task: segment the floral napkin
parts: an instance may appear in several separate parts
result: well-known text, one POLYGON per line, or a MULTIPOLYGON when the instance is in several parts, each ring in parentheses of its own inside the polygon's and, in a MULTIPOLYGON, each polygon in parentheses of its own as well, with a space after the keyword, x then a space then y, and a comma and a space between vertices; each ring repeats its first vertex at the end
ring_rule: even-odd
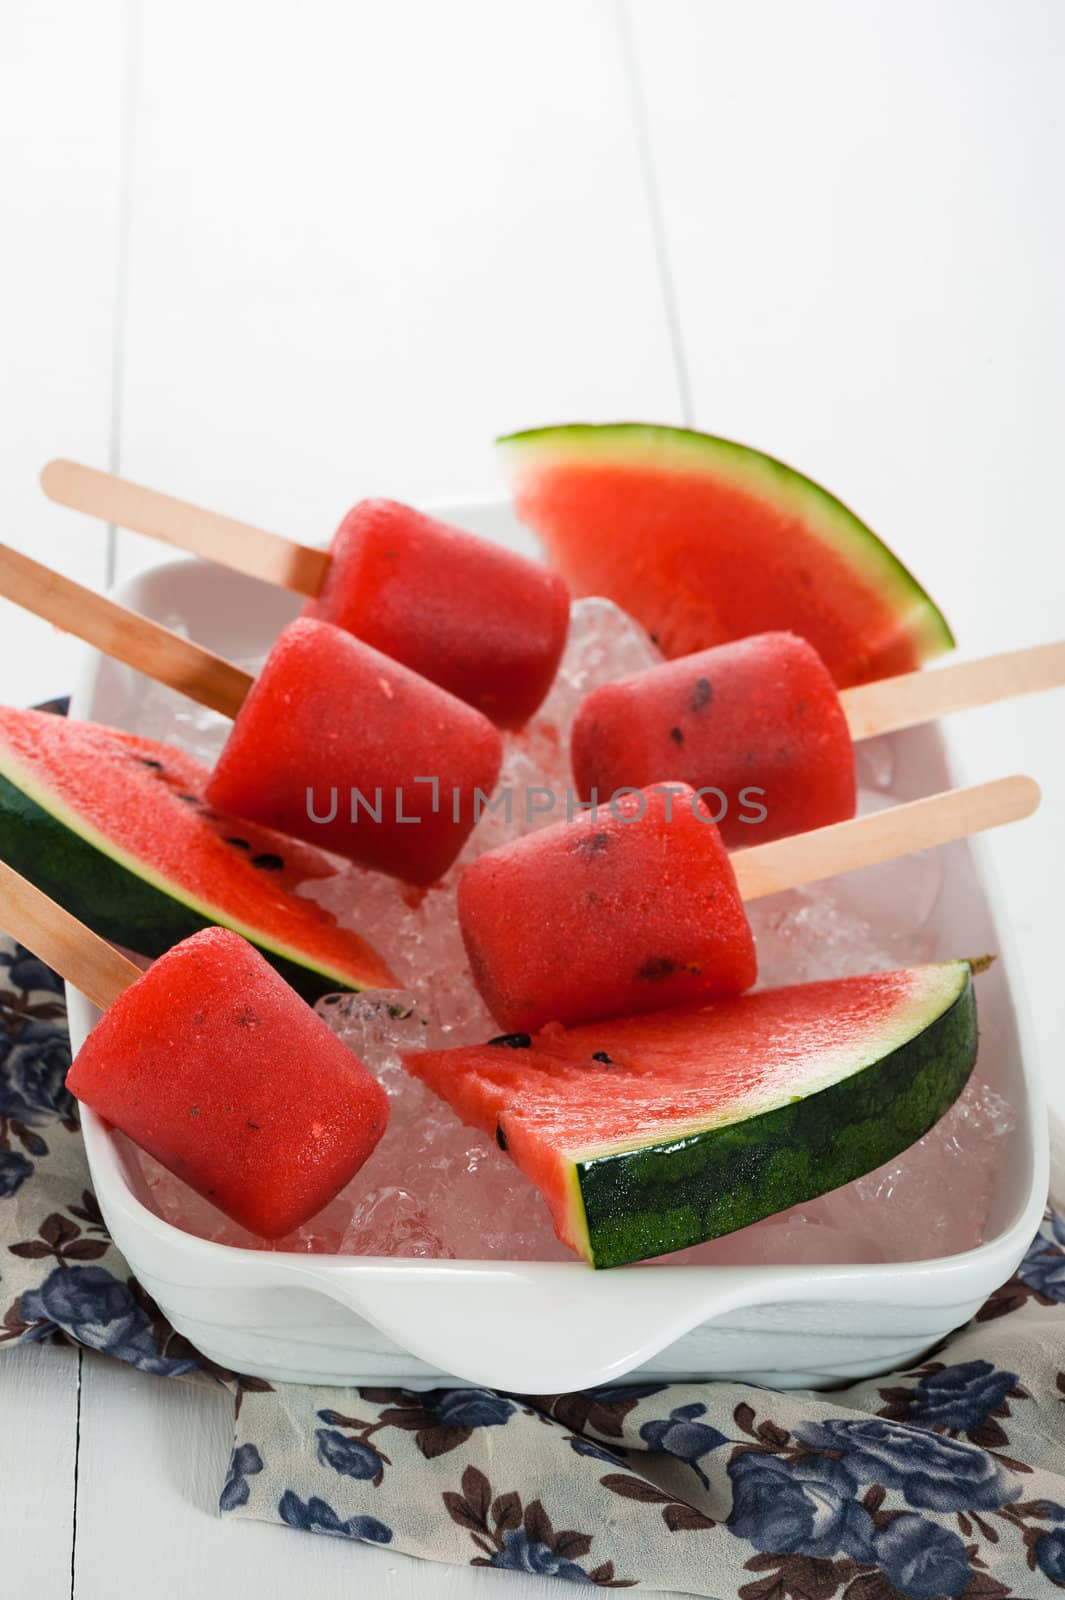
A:
POLYGON ((1065 1588, 1065 1223, 1051 1212, 1014 1278, 916 1368, 827 1393, 774 1391, 740 1383, 668 1384, 641 1382, 571 1394, 512 1395, 480 1390, 333 1389, 268 1383, 218 1371, 173 1330, 133 1277, 108 1235, 91 1190, 74 1104, 62 1086, 69 1057, 62 984, 23 948, 0 939, 0 1342, 71 1340, 160 1376, 225 1386, 233 1393, 235 1442, 219 1506, 224 1515, 283 1522, 308 1532, 381 1544, 431 1560, 535 1573, 606 1588, 673 1589, 724 1600, 867 1600, 1030 1597, 1065 1588))

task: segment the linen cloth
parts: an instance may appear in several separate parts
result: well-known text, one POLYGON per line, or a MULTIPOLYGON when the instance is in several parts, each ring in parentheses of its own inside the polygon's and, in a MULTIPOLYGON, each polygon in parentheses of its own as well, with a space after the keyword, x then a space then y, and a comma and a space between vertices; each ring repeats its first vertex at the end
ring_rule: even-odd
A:
POLYGON ((523 1396, 476 1390, 333 1389, 268 1383, 217 1370, 168 1325, 111 1242, 91 1189, 74 1103, 63 1086, 70 1057, 62 983, 44 964, 11 941, 0 939, 0 1345, 69 1340, 164 1377, 225 1386, 234 1396, 234 1449, 219 1503, 222 1514, 284 1523, 307 1532, 381 1544, 431 1560, 542 1574, 602 1588, 673 1589, 724 1600, 866 1600, 1032 1597, 1065 1588, 1065 1222, 1051 1210, 1014 1278, 916 1368, 833 1391, 777 1392, 741 1383, 631 1384, 571 1394, 523 1396))

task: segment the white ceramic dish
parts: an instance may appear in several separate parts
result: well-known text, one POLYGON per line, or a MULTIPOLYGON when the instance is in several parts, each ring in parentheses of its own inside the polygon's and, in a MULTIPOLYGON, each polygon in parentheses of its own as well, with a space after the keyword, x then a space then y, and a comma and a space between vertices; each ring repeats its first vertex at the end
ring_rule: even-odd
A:
MULTIPOLYGON (((981 1073, 1010 1099, 1019 1119, 996 1177, 986 1243, 968 1252, 938 1259, 859 1266, 653 1267, 594 1273, 582 1264, 404 1260, 257 1252, 199 1240, 157 1217, 104 1125, 88 1112, 82 1118, 95 1188, 112 1234, 141 1282, 177 1327, 214 1362, 267 1379, 339 1384, 399 1381, 414 1387, 447 1378, 519 1392, 556 1392, 617 1381, 634 1372, 663 1379, 727 1377, 786 1387, 828 1386, 913 1363, 928 1347, 970 1316, 989 1293, 1013 1272, 1039 1222, 1047 1187, 1045 1111, 1007 927, 989 889, 981 851, 953 845, 935 924, 936 956, 997 952, 1002 959, 980 981, 981 1073)), ((261 655, 297 607, 292 597, 216 567, 180 560, 153 569, 119 588, 119 598, 233 658, 261 655)), ((87 654, 71 714, 136 730, 145 692, 143 679, 93 652, 87 654)), ((949 765, 939 733, 925 728, 896 737, 897 786, 906 797, 950 785, 949 765)), ((504 542, 528 546, 505 504, 444 507, 453 520, 504 542)), ((97 1013, 78 993, 68 994, 74 1048, 92 1027, 97 1013)))

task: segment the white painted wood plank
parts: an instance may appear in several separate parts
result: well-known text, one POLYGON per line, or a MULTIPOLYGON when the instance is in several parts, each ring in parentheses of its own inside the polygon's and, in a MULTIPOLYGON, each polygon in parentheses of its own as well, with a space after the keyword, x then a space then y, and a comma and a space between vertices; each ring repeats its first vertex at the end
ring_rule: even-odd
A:
MULTIPOLYGON (((1055 67, 1065 51, 1065 10, 1053 0, 906 0, 857 6, 845 0, 758 0, 740 7, 717 0, 628 0, 696 423, 774 451, 830 486, 882 533, 945 606, 964 653, 976 655, 1061 635, 1065 548, 1061 535, 1060 438, 1065 409, 1065 307, 1060 292, 1060 264, 1065 254, 1065 209, 1059 203, 1065 110, 1055 67)), ((1045 786, 1043 813, 990 843, 1018 936, 1050 1091, 1065 1114, 1065 1084, 1058 1066, 1065 1013, 1058 947, 1063 878, 1060 822, 1065 796, 1061 695, 955 719, 952 729, 972 779, 1029 769, 1045 786)))
POLYGON ((1065 406, 1065 308, 1058 290, 1065 239, 1065 209, 1057 202, 1065 113, 1055 70, 1065 48, 1065 11, 1052 0, 907 0, 854 6, 846 0, 758 0, 740 7, 719 0, 630 0, 697 425, 727 432, 789 458, 850 501, 945 600, 966 649, 1018 643, 1060 625, 1060 598, 1033 581, 1059 531, 1058 443, 1065 406))
POLYGON ((392 1551, 306 1534, 279 1526, 220 1518, 215 1511, 229 1456, 232 1433, 232 1402, 229 1397, 138 1374, 99 1357, 86 1357, 83 1382, 75 1600, 141 1600, 147 1574, 166 1575, 164 1594, 196 1595, 196 1600, 229 1600, 234 1595, 254 1595, 257 1600, 291 1600, 292 1596, 314 1595, 319 1600, 346 1600, 360 1592, 391 1600, 545 1600, 557 1594, 557 1580, 423 1562, 392 1551))
MULTIPOLYGON (((106 462, 109 452, 127 9, 122 0, 102 0, 90 7, 73 0, 45 0, 39 5, 6 7, 0 53, 0 144, 4 157, 4 247, 0 255, 0 342, 4 370, 0 383, 0 509, 0 537, 88 583, 103 584, 106 568, 106 533, 46 502, 36 482, 39 469, 52 455, 69 454, 106 462)), ((0 700, 17 703, 61 693, 69 687, 73 644, 0 600, 0 700)))
MULTIPOLYGON (((493 435, 525 424, 644 411, 667 418, 680 414, 621 56, 609 0, 528 0, 502 7, 489 0, 405 0, 390 6, 196 0, 180 7, 147 7, 143 20, 122 455, 127 474, 300 537, 327 539, 347 506, 367 492, 419 499, 493 488, 493 435)), ((123 565, 145 556, 124 540, 123 565)))
POLYGON ((79 1355, 72 1349, 27 1345, 0 1350, 0 1549, 3 1553, 4 1593, 32 1595, 35 1600, 69 1600, 71 1582, 77 1394, 79 1355))

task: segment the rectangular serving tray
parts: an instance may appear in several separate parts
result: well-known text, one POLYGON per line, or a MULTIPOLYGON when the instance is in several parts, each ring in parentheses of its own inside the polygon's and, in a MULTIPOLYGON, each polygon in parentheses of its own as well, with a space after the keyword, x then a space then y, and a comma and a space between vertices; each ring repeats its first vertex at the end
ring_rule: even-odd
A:
MULTIPOLYGON (((782 1387, 826 1387, 913 1364, 931 1345, 971 1316, 989 1293, 1013 1273, 1039 1223, 1047 1190, 1046 1113, 1010 934, 979 843, 948 846, 944 888, 934 919, 935 959, 994 952, 1000 958, 980 981, 981 1073, 1014 1106, 1018 1119, 995 1177, 986 1242, 971 1251, 934 1259, 849 1266, 654 1266, 595 1273, 582 1263, 423 1260, 260 1252, 201 1240, 168 1224, 151 1210, 142 1184, 99 1119, 84 1109, 82 1119, 93 1181, 108 1227, 137 1277, 177 1328, 212 1360, 227 1368, 276 1381, 426 1385, 446 1379, 523 1393, 553 1393, 617 1382, 634 1374, 662 1380, 729 1378, 782 1387)), ((259 658, 299 606, 295 597, 213 565, 185 560, 159 565, 118 587, 115 597, 233 659, 259 658)), ((70 711, 74 716, 145 733, 146 680, 88 650, 70 711)), ((926 728, 895 736, 896 788, 903 799, 951 786, 953 779, 939 730, 926 728)), ((525 551, 530 543, 504 501, 433 507, 458 524, 525 551)), ((68 989, 72 1045, 79 1048, 98 1013, 78 992, 68 989)))

